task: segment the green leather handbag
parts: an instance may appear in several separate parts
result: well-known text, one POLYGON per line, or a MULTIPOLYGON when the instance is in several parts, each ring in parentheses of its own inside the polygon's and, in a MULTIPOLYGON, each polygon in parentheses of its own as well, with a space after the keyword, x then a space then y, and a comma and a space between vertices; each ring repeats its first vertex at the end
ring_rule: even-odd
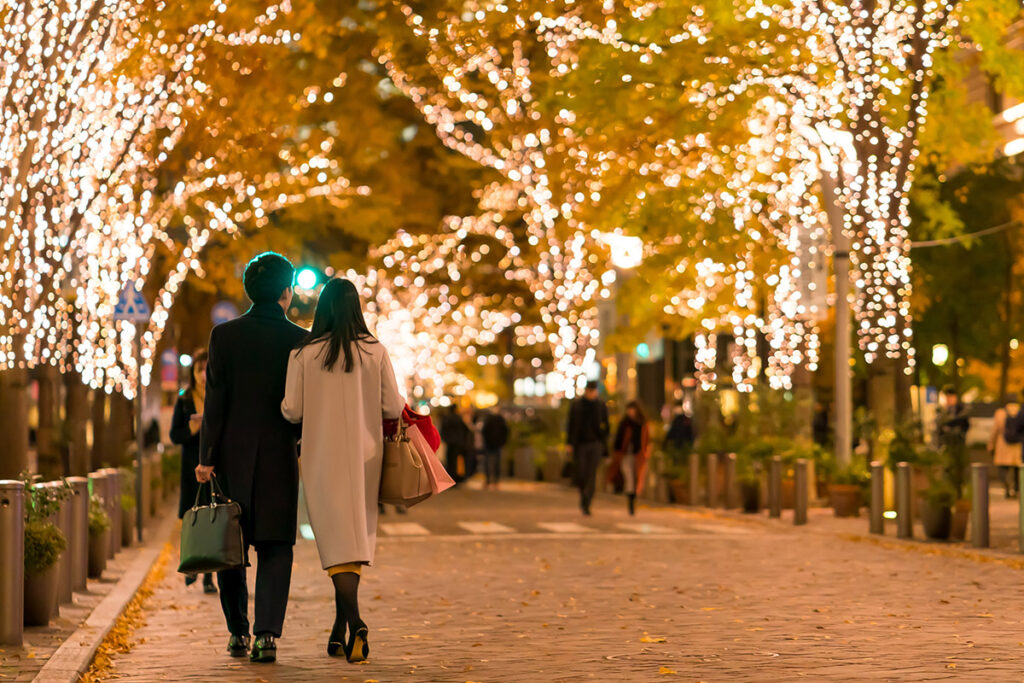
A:
POLYGON ((213 477, 210 484, 210 505, 199 506, 199 502, 203 487, 202 483, 198 488, 194 506, 183 514, 180 544, 180 561, 178 572, 187 574, 206 573, 244 566, 244 548, 241 525, 241 508, 239 504, 227 498, 213 477))

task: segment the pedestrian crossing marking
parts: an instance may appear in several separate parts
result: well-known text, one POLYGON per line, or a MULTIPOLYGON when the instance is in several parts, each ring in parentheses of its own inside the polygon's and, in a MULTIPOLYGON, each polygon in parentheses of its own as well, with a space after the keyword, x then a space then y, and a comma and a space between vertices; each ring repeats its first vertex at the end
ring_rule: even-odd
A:
POLYGON ((403 523, 381 523, 380 526, 384 533, 389 536, 421 536, 430 535, 430 531, 418 523, 408 522, 403 523))
POLYGON ((556 533, 593 533, 597 530, 574 522, 539 522, 538 526, 548 531, 556 533))
POLYGON ((625 530, 641 534, 655 534, 678 533, 678 530, 668 527, 644 523, 618 523, 615 527, 625 530))
POLYGON ((496 522, 484 521, 486 522, 459 522, 458 526, 471 533, 480 534, 496 534, 513 533, 517 530, 496 522))

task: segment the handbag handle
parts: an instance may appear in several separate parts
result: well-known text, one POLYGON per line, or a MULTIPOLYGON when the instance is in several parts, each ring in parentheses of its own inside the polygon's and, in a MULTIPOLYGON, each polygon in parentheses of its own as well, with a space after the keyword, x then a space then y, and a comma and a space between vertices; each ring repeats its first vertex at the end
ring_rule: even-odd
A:
MULTIPOLYGON (((230 503, 231 501, 223 492, 216 478, 216 475, 211 475, 210 483, 210 501, 212 506, 215 502, 215 499, 218 498, 225 502, 230 503)), ((198 487, 193 507, 192 509, 197 509, 199 506, 200 497, 204 487, 204 483, 200 483, 198 487)))

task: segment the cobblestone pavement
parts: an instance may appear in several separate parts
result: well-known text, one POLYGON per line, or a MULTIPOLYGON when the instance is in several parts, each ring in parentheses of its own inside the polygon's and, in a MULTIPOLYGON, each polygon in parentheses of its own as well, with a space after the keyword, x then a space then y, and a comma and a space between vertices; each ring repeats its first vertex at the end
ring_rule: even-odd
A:
POLYGON ((169 573, 153 597, 135 650, 114 660, 114 676, 135 681, 533 681, 641 681, 936 680, 1021 681, 1024 677, 1024 598, 1021 571, 997 564, 893 549, 755 520, 738 520, 664 507, 644 507, 629 519, 621 499, 601 498, 591 518, 579 516, 571 491, 542 485, 510 484, 499 493, 459 489, 401 515, 383 516, 377 566, 365 572, 362 592, 365 618, 371 629, 371 662, 356 666, 326 656, 324 648, 333 617, 333 599, 311 541, 299 541, 287 622, 276 665, 255 665, 228 658, 223 650, 227 639, 217 599, 184 587, 180 576, 169 573))

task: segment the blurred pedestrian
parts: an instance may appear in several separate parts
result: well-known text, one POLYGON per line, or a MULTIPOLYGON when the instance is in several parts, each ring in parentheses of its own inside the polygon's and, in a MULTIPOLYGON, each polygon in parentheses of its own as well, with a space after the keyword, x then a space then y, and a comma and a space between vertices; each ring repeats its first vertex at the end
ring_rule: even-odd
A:
POLYGON ((464 452, 465 473, 464 478, 468 479, 474 476, 478 468, 478 461, 482 444, 482 436, 477 429, 475 409, 472 405, 468 405, 461 411, 461 415, 463 422, 466 426, 464 452))
POLYGON ((692 448, 695 441, 695 432, 692 417, 686 413, 681 404, 676 406, 669 428, 666 433, 662 445, 667 449, 671 449, 680 452, 689 452, 692 448))
MULTIPOLYGON (((199 464, 200 430, 202 423, 206 390, 206 370, 208 354, 204 348, 194 351, 189 385, 180 392, 175 405, 170 430, 170 440, 181 447, 180 485, 178 518, 182 518, 186 510, 192 508, 196 503, 199 486, 195 474, 195 469, 199 464)), ((203 578, 203 591, 208 594, 217 594, 213 573, 204 573, 203 578)), ((185 580, 186 585, 191 585, 197 581, 197 575, 186 575, 185 580)))
MULTIPOLYGON (((197 480, 207 482, 215 475, 224 494, 240 505, 245 565, 250 545, 256 550, 255 616, 250 661, 264 663, 274 663, 287 609, 297 527, 298 481, 298 429, 281 415, 290 352, 305 338, 307 331, 289 321, 286 314, 293 297, 294 267, 280 254, 266 252, 252 259, 245 268, 242 285, 252 305, 245 315, 213 327, 208 347, 207 384, 197 480)), ((222 608, 229 632, 228 652, 231 657, 244 657, 249 649, 248 591, 246 565, 217 573, 222 608)))
POLYGON ((362 567, 373 563, 376 540, 378 504, 384 449, 382 419, 398 420, 406 407, 387 350, 367 329, 356 286, 346 279, 333 279, 324 286, 315 312, 312 330, 290 357, 286 389, 280 412, 290 421, 302 424, 302 479, 308 511, 323 569, 329 574, 335 590, 336 616, 326 649, 332 657, 342 650, 349 662, 363 662, 369 653, 368 628, 360 615, 358 592, 362 567))
POLYGON ((457 484, 461 482, 467 473, 468 448, 471 437, 471 430, 466 424, 456 405, 453 404, 443 413, 439 430, 442 440, 445 444, 446 456, 445 466, 449 474, 457 484))
POLYGON ((580 506, 584 515, 590 515, 592 501, 596 488, 596 476, 600 459, 606 455, 607 447, 607 439, 610 432, 607 405, 599 398, 597 381, 588 381, 583 396, 574 400, 570 406, 566 430, 567 446, 575 464, 576 483, 580 490, 580 506))
POLYGON ((485 478, 485 488, 498 489, 500 478, 502 450, 508 441, 509 431, 507 422, 499 410, 485 410, 480 421, 483 446, 483 454, 485 478))
POLYGON ((995 411, 993 428, 988 447, 989 451, 993 458, 993 464, 998 467, 1003 481, 1005 496, 1010 499, 1019 495, 1019 468, 1022 457, 1019 429, 1020 415, 1020 406, 1015 395, 1010 395, 1005 398, 1002 406, 995 411))
POLYGON ((626 407, 625 413, 618 426, 613 444, 613 459, 608 472, 609 481, 621 475, 623 483, 623 489, 627 497, 629 514, 634 516, 636 496, 642 489, 646 466, 650 450, 650 434, 645 412, 638 401, 630 401, 626 407))

